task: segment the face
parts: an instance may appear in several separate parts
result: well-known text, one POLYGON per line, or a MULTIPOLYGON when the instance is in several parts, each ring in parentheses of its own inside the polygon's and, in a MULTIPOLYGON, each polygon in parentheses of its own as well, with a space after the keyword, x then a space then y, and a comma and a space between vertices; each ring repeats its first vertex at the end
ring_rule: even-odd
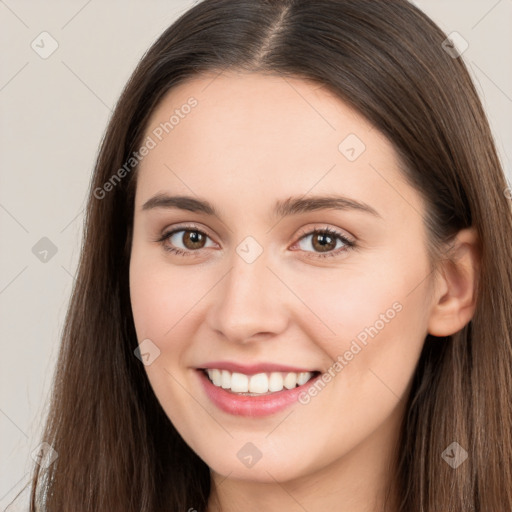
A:
POLYGON ((306 80, 229 72, 215 77, 202 75, 171 90, 151 116, 145 135, 147 150, 138 170, 130 274, 131 307, 147 375, 161 406, 186 442, 218 474, 253 481, 291 480, 321 472, 355 456, 371 465, 372 457, 389 449, 404 411, 404 401, 427 332, 430 286, 423 199, 404 179, 392 144, 349 106, 323 88, 306 80))

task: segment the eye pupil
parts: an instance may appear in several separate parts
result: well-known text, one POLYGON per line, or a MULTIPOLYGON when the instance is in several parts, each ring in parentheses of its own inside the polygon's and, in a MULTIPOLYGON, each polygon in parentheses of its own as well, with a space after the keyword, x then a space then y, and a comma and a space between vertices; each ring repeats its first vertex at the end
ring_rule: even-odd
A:
POLYGON ((322 252, 326 252, 335 248, 336 246, 336 239, 328 234, 321 233, 317 233, 313 238, 313 246, 318 249, 322 252), (317 242, 319 244, 317 247, 317 242))
POLYGON ((200 232, 194 231, 185 231, 183 238, 184 243, 187 247, 187 242, 191 243, 191 247, 186 248, 195 249, 204 247, 205 238, 200 232))

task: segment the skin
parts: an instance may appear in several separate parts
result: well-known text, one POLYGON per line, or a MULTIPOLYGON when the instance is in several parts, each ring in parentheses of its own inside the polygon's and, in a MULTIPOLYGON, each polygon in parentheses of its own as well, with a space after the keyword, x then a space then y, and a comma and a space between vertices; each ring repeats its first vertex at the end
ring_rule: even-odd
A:
MULTIPOLYGON (((208 511, 304 511, 359 512, 381 510, 405 402, 426 335, 444 336, 458 331, 470 320, 475 307, 476 237, 472 230, 460 231, 455 243, 455 262, 432 274, 427 254, 427 234, 422 219, 426 206, 420 194, 405 182, 392 144, 354 110, 323 88, 306 80, 271 75, 225 72, 220 75, 202 75, 171 90, 152 114, 146 129, 146 137, 192 96, 199 102, 145 157, 138 168, 130 274, 132 308, 139 342, 149 337, 161 353, 145 370, 160 404, 186 442, 210 467, 213 482, 208 511), (297 403, 271 416, 255 418, 234 416, 219 410, 205 395, 195 369, 209 361, 274 362, 327 371, 366 327, 372 326, 397 302, 402 308, 307 405, 297 403), (281 198, 336 194, 370 205, 379 216, 358 210, 322 209, 279 219, 271 215, 274 202, 281 198), (194 196, 210 201, 218 211, 218 216, 172 208, 141 209, 143 204, 157 193, 194 196), (355 242, 357 247, 323 259, 310 231, 327 227, 334 229, 355 242), (155 241, 164 233, 187 222, 209 235, 202 247, 194 248, 183 230, 165 243, 155 241), (349 161, 337 147, 350 134, 356 134, 367 148, 355 161, 349 161), (254 238, 264 251, 253 263, 247 263, 235 250, 248 235, 254 238), (263 454, 255 465, 247 469, 236 454, 249 441, 263 454), (163 249, 174 244, 190 256, 175 255, 163 249)), ((331 253, 344 246, 339 240, 331 253)), ((392 499, 386 510, 396 510, 392 499)))

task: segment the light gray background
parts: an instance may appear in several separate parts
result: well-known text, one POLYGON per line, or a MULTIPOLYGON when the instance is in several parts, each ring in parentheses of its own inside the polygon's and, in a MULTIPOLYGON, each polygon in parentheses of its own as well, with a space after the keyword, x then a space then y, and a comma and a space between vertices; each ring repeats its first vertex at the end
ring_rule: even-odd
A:
MULTIPOLYGON (((143 1, 109 0, 31 2, 18 0, 0 0, 0 34, 2 46, 2 64, 0 72, 1 143, 0 221, 1 245, 0 276, 1 340, 0 380, 0 510, 4 509, 28 480, 31 463, 30 454, 38 445, 64 319, 78 260, 86 193, 98 147, 113 107, 124 85, 142 54, 167 26, 193 4, 192 0, 143 1), (45 30, 58 42, 58 49, 45 60, 31 48, 31 43, 42 45, 39 36, 45 30), (44 264, 33 254, 32 248, 42 237, 48 237, 57 248, 57 253, 44 264)), ((414 2, 436 21, 447 34, 457 30, 470 45, 462 57, 467 62, 488 113, 508 179, 512 183, 512 57, 512 0, 421 0, 414 2)))

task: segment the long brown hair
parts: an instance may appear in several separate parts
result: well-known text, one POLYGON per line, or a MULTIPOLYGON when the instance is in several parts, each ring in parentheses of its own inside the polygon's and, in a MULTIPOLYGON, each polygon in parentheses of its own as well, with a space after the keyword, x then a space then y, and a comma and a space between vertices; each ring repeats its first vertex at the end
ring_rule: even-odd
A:
POLYGON ((504 190, 508 187, 483 108, 462 58, 454 58, 441 45, 447 36, 421 11, 404 0, 206 0, 193 7, 168 28, 143 57, 121 95, 102 142, 90 188, 78 274, 66 318, 44 439, 59 455, 46 470, 35 464, 32 483, 31 510, 78 512, 205 510, 210 490, 209 468, 184 442, 163 411, 150 386, 141 362, 134 355, 137 343, 130 303, 128 280, 136 175, 136 166, 107 189, 106 184, 140 146, 148 118, 164 95, 173 87, 200 73, 234 69, 310 79, 328 88, 355 108, 392 142, 402 160, 404 176, 425 198, 428 208, 425 220, 429 231, 429 251, 440 259, 441 251, 459 230, 474 225, 480 239, 481 253, 476 310, 472 321, 456 334, 442 339, 428 335, 415 374, 402 427, 395 466, 400 512, 503 512, 512 508, 512 210, 504 190), (468 453, 468 459, 455 469, 442 459, 443 451, 455 441, 468 453))

